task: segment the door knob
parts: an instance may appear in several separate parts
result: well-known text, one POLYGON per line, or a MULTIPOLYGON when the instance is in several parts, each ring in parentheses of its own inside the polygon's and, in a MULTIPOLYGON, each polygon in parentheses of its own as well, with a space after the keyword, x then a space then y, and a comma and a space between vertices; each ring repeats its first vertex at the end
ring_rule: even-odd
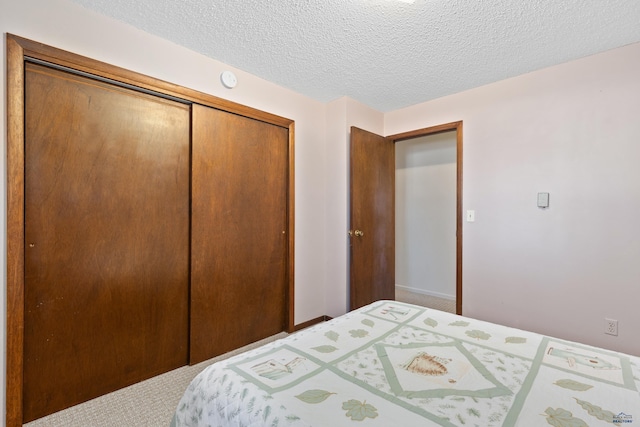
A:
POLYGON ((362 237, 364 235, 363 231, 359 230, 355 230, 354 232, 355 236, 360 237, 362 237))

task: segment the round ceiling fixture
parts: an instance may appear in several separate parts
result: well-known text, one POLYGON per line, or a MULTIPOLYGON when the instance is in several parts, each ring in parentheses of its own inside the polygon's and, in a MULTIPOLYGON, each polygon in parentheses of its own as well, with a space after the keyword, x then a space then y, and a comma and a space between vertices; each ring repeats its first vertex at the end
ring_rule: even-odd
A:
POLYGON ((221 81, 223 85, 227 88, 231 89, 235 87, 237 84, 237 78, 233 72, 229 71, 223 71, 220 76, 221 81))

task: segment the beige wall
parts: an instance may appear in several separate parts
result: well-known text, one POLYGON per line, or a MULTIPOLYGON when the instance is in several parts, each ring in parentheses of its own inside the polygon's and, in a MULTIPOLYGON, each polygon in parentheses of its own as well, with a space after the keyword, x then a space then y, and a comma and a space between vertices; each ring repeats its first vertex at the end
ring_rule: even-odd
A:
POLYGON ((463 314, 538 332, 640 355, 638 332, 640 321, 640 229, 635 220, 640 204, 640 43, 389 113, 385 115, 385 134, 391 134, 463 119, 464 144, 463 153, 463 210, 475 209, 477 221, 463 225, 463 314), (604 335, 604 317, 619 319, 619 337, 604 335), (536 207, 537 192, 550 192, 550 207, 546 211, 536 207))

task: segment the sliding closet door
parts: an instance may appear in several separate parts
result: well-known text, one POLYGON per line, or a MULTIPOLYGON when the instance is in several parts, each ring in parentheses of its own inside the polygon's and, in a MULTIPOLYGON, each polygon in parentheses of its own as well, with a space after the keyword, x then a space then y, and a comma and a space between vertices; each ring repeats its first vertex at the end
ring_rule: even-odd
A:
POLYGON ((190 119, 189 106, 38 65, 27 64, 26 78, 25 121, 25 330, 24 353, 24 419, 28 421, 181 366, 188 362, 189 188, 189 149, 190 119))
POLYGON ((193 105, 192 150, 193 161, 192 180, 192 239, 190 363, 195 363, 285 330, 286 297, 288 129, 215 109, 193 105))

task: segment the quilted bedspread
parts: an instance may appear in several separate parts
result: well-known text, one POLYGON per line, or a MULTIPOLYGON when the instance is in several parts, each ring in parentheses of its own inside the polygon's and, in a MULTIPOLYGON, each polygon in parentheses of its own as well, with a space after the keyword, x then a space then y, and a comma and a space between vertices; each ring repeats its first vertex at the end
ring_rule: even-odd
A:
POLYGON ((179 403, 171 426, 271 426, 379 426, 383 427, 444 426, 539 426, 572 427, 640 424, 640 358, 395 301, 379 301, 340 317, 293 334, 285 338, 209 366, 192 381, 179 403))

